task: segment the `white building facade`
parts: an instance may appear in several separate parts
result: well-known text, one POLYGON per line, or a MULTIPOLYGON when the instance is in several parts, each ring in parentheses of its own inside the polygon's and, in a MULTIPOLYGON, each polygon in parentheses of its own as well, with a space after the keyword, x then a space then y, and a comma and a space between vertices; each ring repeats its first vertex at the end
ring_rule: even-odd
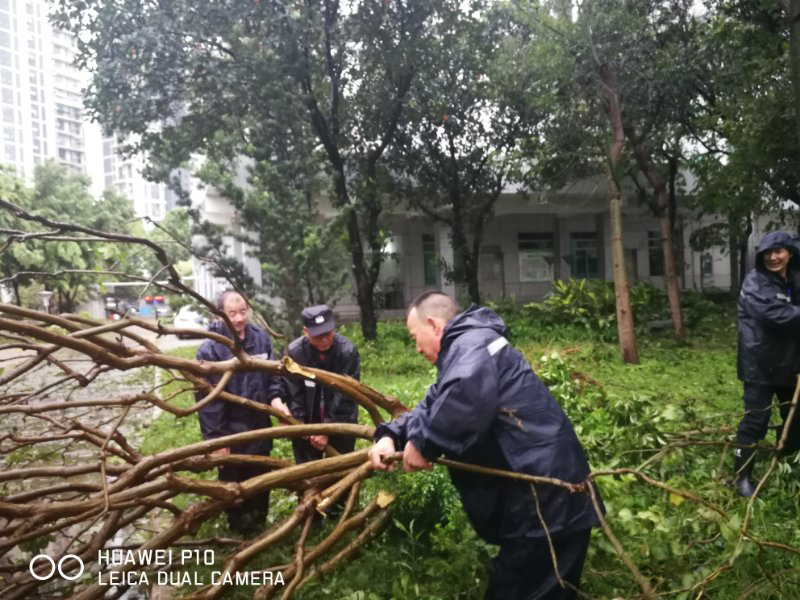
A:
POLYGON ((168 191, 165 185, 147 181, 142 175, 145 164, 144 158, 141 154, 133 156, 126 156, 121 151, 122 142, 113 136, 104 136, 102 140, 102 180, 104 188, 114 188, 133 202, 134 213, 141 217, 148 217, 155 221, 160 221, 166 215, 168 191))
POLYGON ((47 18, 48 4, 39 0, 0 0, 0 96, 2 117, 3 143, 0 160, 15 170, 17 174, 28 180, 32 178, 34 167, 48 159, 54 159, 80 172, 86 172, 87 159, 81 90, 85 83, 85 77, 72 65, 77 49, 75 42, 71 35, 53 30, 47 18))

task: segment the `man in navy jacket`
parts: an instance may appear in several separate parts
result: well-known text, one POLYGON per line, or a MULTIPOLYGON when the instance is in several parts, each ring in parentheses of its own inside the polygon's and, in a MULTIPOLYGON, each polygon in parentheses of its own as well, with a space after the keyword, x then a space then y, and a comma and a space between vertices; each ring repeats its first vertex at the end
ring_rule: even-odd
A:
MULTIPOLYGON (((788 234, 776 230, 765 235, 758 247, 755 267, 744 280, 738 302, 738 320, 739 330, 737 364, 738 377, 743 381, 744 392, 743 397, 745 412, 738 428, 734 453, 735 486, 739 494, 746 497, 752 496, 756 488, 751 480, 755 457, 755 444, 766 436, 770 419, 773 395, 779 399, 781 416, 785 420, 788 414, 800 365, 800 262, 798 251, 788 234)), ((800 413, 794 417, 784 451, 787 455, 800 449, 800 413)))
MULTIPOLYGON (((203 438, 207 440, 243 432, 270 427, 272 422, 266 413, 220 399, 215 399, 199 410, 199 419, 203 438)), ((243 350, 250 355, 261 355, 267 359, 272 359, 272 346, 268 335, 261 329, 249 323, 249 310, 245 299, 235 290, 227 290, 218 298, 217 305, 229 318, 235 330, 232 334, 222 320, 212 323, 208 329, 229 338, 234 334, 240 339, 243 350)), ((288 409, 280 399, 282 384, 281 378, 258 371, 241 371, 234 374, 225 388, 226 392, 257 402, 265 404, 269 401, 272 406, 289 415, 288 409)), ((245 534, 252 533, 263 525, 268 512, 269 494, 269 490, 248 498, 239 505, 226 510, 229 526, 234 531, 245 534)), ((236 482, 244 481, 265 472, 263 467, 244 464, 231 464, 218 467, 219 481, 236 482)), ((196 356, 197 360, 212 361, 226 361, 234 356, 226 345, 213 340, 206 340, 200 346, 196 356)), ((268 456, 272 446, 271 440, 257 440, 214 451, 214 454, 244 454, 268 456)), ((213 386, 217 384, 221 375, 207 377, 208 382, 213 386)), ((197 392, 196 398, 199 402, 207 392, 197 392)))
MULTIPOLYGON (((296 339, 289 345, 288 354, 298 365, 316 368, 351 377, 360 380, 360 359, 358 351, 351 341, 336 331, 336 322, 332 309, 326 305, 317 305, 304 308, 301 314, 304 326, 304 335, 296 339)), ((293 416, 303 423, 358 423, 358 406, 356 402, 334 389, 318 386, 314 380, 291 378, 284 378, 286 401, 293 416)), ((324 447, 329 444, 341 454, 353 452, 356 437, 350 436, 311 435, 309 439, 291 438, 296 464, 322 459, 324 447)))
MULTIPOLYGON (((432 460, 441 455, 477 465, 560 479, 572 483, 584 483, 590 469, 571 423, 520 353, 508 344, 506 326, 496 313, 473 305, 462 313, 453 299, 439 292, 427 292, 412 302, 406 323, 420 353, 438 368, 438 377, 416 409, 377 428, 370 458, 375 469, 386 469, 383 459, 401 447, 405 470, 430 469, 432 460)), ((460 495, 465 511, 479 536, 501 548, 492 565, 486 599, 521 600, 574 597, 580 578, 592 527, 599 523, 588 495, 551 485, 533 485, 524 482, 452 469, 449 473, 460 495), (562 588, 555 575, 545 528, 553 541, 559 572, 567 587, 562 588)))

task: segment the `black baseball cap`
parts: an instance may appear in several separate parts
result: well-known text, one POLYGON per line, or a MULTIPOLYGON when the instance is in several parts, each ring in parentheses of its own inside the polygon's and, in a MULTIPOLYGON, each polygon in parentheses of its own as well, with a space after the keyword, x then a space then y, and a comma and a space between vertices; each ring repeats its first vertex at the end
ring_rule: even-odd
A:
POLYGON ((336 321, 332 309, 328 306, 323 304, 304 308, 301 313, 302 320, 304 325, 308 331, 309 335, 314 336, 322 335, 331 331, 336 327, 336 321))

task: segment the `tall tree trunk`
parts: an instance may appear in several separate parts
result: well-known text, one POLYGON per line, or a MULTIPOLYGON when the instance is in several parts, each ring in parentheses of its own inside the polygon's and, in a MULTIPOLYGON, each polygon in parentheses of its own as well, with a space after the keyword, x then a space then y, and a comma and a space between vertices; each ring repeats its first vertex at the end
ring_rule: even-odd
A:
POLYGON ((603 93, 606 100, 606 110, 611 132, 611 144, 608 155, 607 176, 612 237, 612 250, 617 322, 621 353, 624 362, 638 364, 639 359, 625 263, 622 228, 621 203, 621 194, 618 178, 618 166, 624 142, 624 133, 621 108, 619 101, 616 73, 606 64, 602 64, 598 70, 603 84, 603 93))
POLYGON ((377 318, 375 310, 374 293, 374 287, 370 282, 364 260, 364 252, 361 240, 361 234, 356 213, 354 207, 348 207, 348 217, 347 222, 349 243, 352 261, 352 270, 355 281, 357 302, 359 306, 362 332, 366 340, 377 340, 377 318))
POLYGON ((466 277, 467 287, 471 302, 476 304, 480 304, 481 300, 479 281, 480 251, 482 236, 482 225, 478 224, 473 230, 473 241, 467 266, 466 277))
POLYGON ((669 215, 668 207, 661 204, 658 196, 663 196, 666 205, 666 189, 657 193, 657 201, 662 209, 658 217, 662 251, 663 255, 667 290, 674 336, 677 339, 683 339, 685 335, 685 325, 682 311, 675 255, 675 248, 672 225, 669 215))
POLYGON ((477 259, 473 256, 471 256, 465 260, 465 278, 467 286, 467 290, 471 303, 480 304, 481 300, 479 281, 478 273, 479 267, 479 258, 477 259))
POLYGON ((19 288, 19 284, 15 279, 12 284, 14 294, 15 298, 15 302, 17 306, 22 306, 21 301, 19 288))
POLYGON ((462 199, 460 189, 454 187, 449 190, 449 195, 452 206, 453 216, 451 233, 454 256, 454 280, 456 284, 466 285, 470 301, 478 304, 481 302, 478 275, 478 268, 480 237, 475 237, 471 248, 467 236, 467 225, 462 203, 466 201, 462 199), (475 251, 476 243, 479 250, 475 251))
POLYGON ((730 292, 734 297, 739 294, 741 278, 739 277, 740 271, 740 244, 732 226, 729 230, 729 254, 730 282, 730 292))
POLYGON ((800 144, 800 0, 782 0, 782 2, 789 31, 790 43, 790 56, 791 74, 794 96, 794 107, 798 141, 800 144))
POLYGON ((648 150, 643 140, 630 130, 626 131, 633 147, 634 155, 638 164, 654 191, 655 199, 655 204, 654 208, 659 222, 659 227, 666 285, 673 329, 673 334, 676 339, 683 339, 685 335, 685 326, 682 312, 675 257, 673 234, 673 226, 666 180, 658 171, 653 163, 648 150))
POLYGON ((453 260, 454 264, 453 277, 454 282, 458 285, 467 285, 470 298, 474 302, 472 290, 469 290, 469 276, 468 274, 471 269, 470 251, 468 241, 465 234, 461 218, 454 212, 454 219, 453 226, 451 230, 451 238, 453 250, 453 260))
POLYGON ((365 340, 373 340, 377 339, 377 318, 375 305, 374 286, 370 285, 366 278, 362 278, 361 283, 357 283, 357 298, 360 309, 361 317, 361 327, 365 340))
POLYGON ((743 238, 740 239, 739 244, 739 261, 738 265, 739 271, 738 286, 735 292, 737 296, 747 272, 748 241, 753 229, 752 217, 748 214, 746 217, 746 226, 743 238))
POLYGON ((670 154, 668 158, 669 171, 668 184, 669 220, 672 233, 673 244, 676 251, 675 261, 676 263, 676 270, 680 264, 680 271, 681 287, 686 288, 685 248, 682 232, 682 228, 677 216, 677 205, 676 182, 678 174, 679 164, 679 156, 675 154, 670 154))

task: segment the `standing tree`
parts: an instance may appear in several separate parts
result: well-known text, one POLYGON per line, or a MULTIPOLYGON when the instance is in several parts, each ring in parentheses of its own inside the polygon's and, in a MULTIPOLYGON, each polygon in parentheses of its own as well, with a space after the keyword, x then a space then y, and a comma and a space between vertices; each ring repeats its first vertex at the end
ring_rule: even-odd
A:
POLYGON ((731 291, 736 294, 747 267, 748 241, 754 218, 769 213, 788 218, 787 202, 800 207, 800 173, 796 167, 800 158, 800 140, 785 133, 795 128, 789 46, 783 13, 779 5, 741 0, 714 0, 708 2, 707 27, 702 30, 702 46, 693 61, 705 63, 708 76, 696 84, 697 96, 691 104, 687 122, 696 149, 690 167, 697 179, 694 202, 699 212, 723 216, 722 220, 697 230, 691 243, 699 249, 717 246, 729 251, 731 266, 731 291))
POLYGON ((531 10, 527 2, 519 2, 515 16, 520 38, 526 40, 519 53, 539 75, 542 100, 550 103, 549 117, 542 125, 542 146, 536 155, 535 174, 545 182, 558 187, 579 177, 604 177, 608 194, 618 331, 622 358, 626 363, 638 363, 639 359, 625 265, 621 211, 621 181, 626 171, 627 158, 623 152, 625 139, 620 85, 618 78, 619 65, 613 53, 604 54, 600 38, 596 40, 594 18, 603 18, 603 13, 594 14, 582 2, 577 21, 573 21, 563 2, 545 3, 537 10, 531 10))
POLYGON ((82 40, 80 64, 94 73, 87 95, 89 109, 109 131, 139 135, 138 147, 162 163, 162 174, 186 161, 192 153, 207 152, 221 133, 235 139, 238 156, 255 157, 261 130, 280 125, 287 131, 292 120, 301 119, 323 152, 324 168, 330 180, 334 207, 343 215, 364 336, 370 340, 376 337, 376 311, 374 293, 384 255, 386 234, 381 218, 388 196, 383 189, 383 158, 401 122, 417 64, 420 43, 435 2, 363 0, 346 7, 333 0, 312 0, 302 3, 275 0, 249 3, 189 2, 150 3, 139 0, 58 1, 55 19, 57 25, 76 34, 82 40))
POLYGON ((397 164, 404 177, 404 196, 410 205, 432 219, 449 226, 455 261, 453 276, 456 283, 465 284, 471 301, 480 304, 478 269, 484 229, 504 188, 518 172, 520 139, 530 132, 532 105, 524 102, 522 93, 530 76, 516 67, 503 42, 504 31, 497 25, 497 16, 486 0, 474 0, 466 4, 450 0, 445 2, 441 19, 434 24, 435 31, 426 50, 426 57, 412 87, 408 121, 398 131, 397 164))
POLYGON ((692 16, 690 3, 681 1, 663 2, 657 0, 634 3, 601 0, 598 7, 588 2, 582 9, 606 17, 593 20, 594 43, 598 53, 614 57, 624 101, 622 113, 623 128, 636 165, 652 191, 647 203, 659 222, 663 269, 675 337, 680 339, 686 335, 681 305, 676 253, 675 228, 674 186, 670 194, 670 181, 674 181, 681 155, 680 149, 686 136, 684 125, 688 109, 697 95, 697 89, 706 75, 705 64, 698 59, 697 20, 692 16))
POLYGON ((672 321, 674 337, 684 338, 685 328, 681 305, 675 239, 675 211, 668 185, 677 168, 684 131, 682 127, 687 107, 697 95, 696 88, 704 72, 696 57, 696 24, 690 4, 681 0, 666 2, 655 0, 632 3, 624 0, 592 0, 582 4, 579 14, 590 47, 586 57, 595 62, 600 61, 612 75, 620 104, 618 116, 635 165, 652 191, 648 204, 659 222, 663 270, 672 321))

